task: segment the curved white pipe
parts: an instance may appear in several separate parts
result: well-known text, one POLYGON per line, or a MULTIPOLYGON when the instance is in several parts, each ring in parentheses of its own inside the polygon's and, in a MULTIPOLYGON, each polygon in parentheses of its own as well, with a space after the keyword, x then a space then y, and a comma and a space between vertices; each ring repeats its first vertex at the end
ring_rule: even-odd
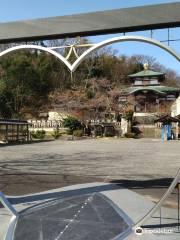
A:
MULTIPOLYGON (((0 53, 0 57, 5 55, 11 52, 22 49, 36 49, 44 51, 49 53, 55 56, 66 65, 71 72, 74 72, 84 59, 91 53, 96 50, 100 48, 108 45, 112 43, 121 42, 128 42, 126 41, 136 42, 134 41, 148 43, 155 46, 159 47, 167 52, 174 57, 180 62, 180 55, 175 52, 174 50, 158 41, 155 40, 150 38, 139 36, 119 36, 121 37, 117 37, 106 40, 96 44, 87 50, 71 65, 63 56, 56 52, 51 49, 44 47, 36 45, 26 45, 16 46, 8 49, 0 53)), ((177 175, 169 188, 165 194, 155 207, 154 207, 137 223, 132 227, 134 228, 138 226, 139 226, 145 221, 156 211, 158 207, 162 206, 163 203, 167 198, 172 191, 178 180, 180 176, 180 169, 177 175)))
POLYGON ((136 42, 134 41, 148 43, 155 46, 159 47, 167 52, 171 55, 175 57, 179 62, 180 60, 180 55, 175 52, 174 50, 158 41, 150 38, 139 36, 121 36, 119 37, 111 38, 94 45, 94 46, 85 51, 72 65, 70 70, 73 71, 75 71, 80 64, 89 54, 98 49, 113 43, 120 42, 128 42, 126 41, 136 42))
POLYGON ((133 226, 134 231, 137 227, 143 226, 141 225, 146 222, 149 218, 150 217, 155 213, 158 208, 162 207, 164 202, 165 202, 176 186, 180 179, 180 169, 179 169, 175 177, 170 186, 163 196, 155 206, 141 219, 133 226))
POLYGON ((3 193, 1 191, 0 194, 0 204, 1 202, 3 206, 9 211, 11 215, 16 217, 17 215, 18 217, 18 213, 10 203, 3 193))
POLYGON ((23 49, 36 49, 47 52, 53 55, 59 59, 61 61, 70 69, 71 69, 71 64, 60 54, 53 50, 46 47, 41 46, 37 45, 30 45, 29 44, 25 45, 15 46, 5 50, 0 53, 0 57, 1 57, 11 52, 23 49))
POLYGON ((91 53, 96 50, 100 48, 108 45, 112 43, 121 42, 128 42, 126 41, 136 42, 134 41, 148 43, 155 46, 159 47, 167 52, 174 57, 179 61, 180 61, 180 55, 175 52, 174 50, 158 41, 150 38, 139 36, 121 36, 119 37, 111 38, 94 45, 83 53, 73 64, 71 64, 60 54, 53 50, 49 48, 37 45, 23 45, 12 47, 0 53, 0 57, 5 55, 11 52, 16 51, 22 49, 36 49, 44 51, 49 53, 55 56, 56 57, 66 65, 71 72, 74 72, 84 59, 91 53))

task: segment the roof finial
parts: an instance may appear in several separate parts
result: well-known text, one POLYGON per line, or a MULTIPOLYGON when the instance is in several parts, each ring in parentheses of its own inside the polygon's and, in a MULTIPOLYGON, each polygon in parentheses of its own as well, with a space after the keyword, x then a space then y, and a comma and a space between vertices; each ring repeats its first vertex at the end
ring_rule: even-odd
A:
POLYGON ((149 64, 148 63, 144 63, 143 67, 144 65, 144 70, 148 70, 149 68, 149 64))

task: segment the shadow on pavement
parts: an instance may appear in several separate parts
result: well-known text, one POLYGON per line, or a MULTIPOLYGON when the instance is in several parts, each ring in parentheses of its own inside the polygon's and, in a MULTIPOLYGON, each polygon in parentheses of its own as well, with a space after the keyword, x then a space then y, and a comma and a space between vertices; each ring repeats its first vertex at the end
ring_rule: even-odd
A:
POLYGON ((123 180, 125 179, 119 180, 113 180, 109 182, 115 184, 122 186, 121 187, 132 189, 131 188, 141 189, 142 188, 168 188, 172 182, 173 180, 173 178, 159 178, 161 179, 144 180, 123 180))

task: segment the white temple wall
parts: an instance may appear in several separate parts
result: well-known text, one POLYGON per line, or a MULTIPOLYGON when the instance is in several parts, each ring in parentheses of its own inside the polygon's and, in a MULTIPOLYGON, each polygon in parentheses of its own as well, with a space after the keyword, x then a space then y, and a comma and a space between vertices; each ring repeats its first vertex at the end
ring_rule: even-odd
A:
POLYGON ((171 116, 174 117, 180 114, 180 95, 173 104, 171 108, 171 116))

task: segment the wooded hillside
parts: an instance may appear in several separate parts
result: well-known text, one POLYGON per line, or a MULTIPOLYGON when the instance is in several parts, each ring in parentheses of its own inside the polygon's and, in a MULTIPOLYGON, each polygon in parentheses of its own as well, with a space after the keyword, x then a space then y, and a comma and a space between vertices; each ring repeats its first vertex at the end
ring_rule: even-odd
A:
MULTIPOLYGON (((147 61, 153 70, 164 72, 168 75, 164 84, 174 86, 178 86, 180 82, 179 76, 172 69, 167 69, 156 61, 153 57, 140 55, 129 57, 122 55, 110 47, 106 47, 95 52, 80 65, 75 73, 71 75, 67 68, 54 57, 46 53, 35 50, 21 50, 10 54, 0 58, 0 113, 1 117, 10 118, 28 118, 38 116, 39 112, 46 112, 50 110, 57 110, 72 113, 83 119, 89 114, 97 114, 112 109, 117 110, 118 106, 117 96, 122 89, 130 84, 127 75, 143 70, 143 64, 147 61)), ((50 41, 45 43, 52 46, 58 43, 50 41)), ((78 53, 80 54, 83 50, 79 48, 78 53)), ((73 56, 70 61, 74 60, 75 56, 73 56)), ((82 42, 88 42, 84 38, 82 42)))

